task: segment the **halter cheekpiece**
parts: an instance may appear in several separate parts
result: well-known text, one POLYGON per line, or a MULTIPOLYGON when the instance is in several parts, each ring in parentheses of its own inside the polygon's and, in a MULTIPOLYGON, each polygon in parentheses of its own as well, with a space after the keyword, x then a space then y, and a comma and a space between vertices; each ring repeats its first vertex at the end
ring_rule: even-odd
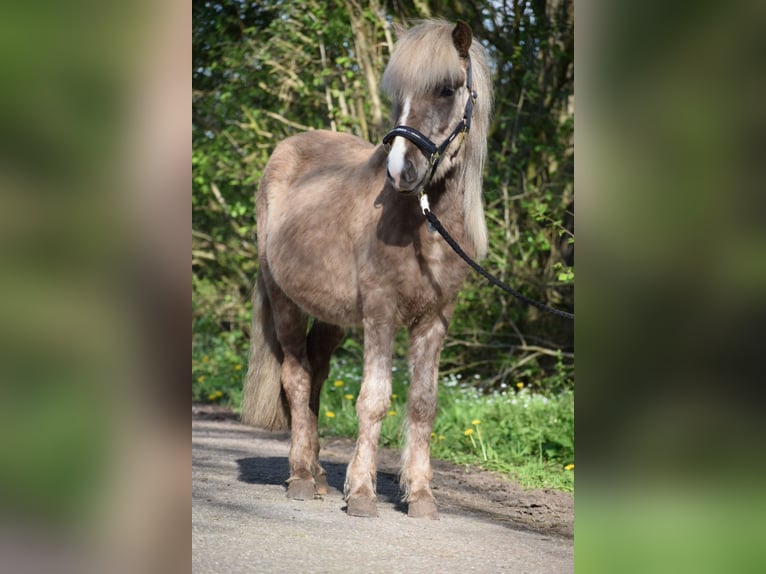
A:
POLYGON ((438 146, 419 130, 405 125, 400 125, 395 127, 383 137, 382 143, 387 146, 395 137, 400 136, 410 140, 424 154, 431 166, 431 172, 422 187, 426 186, 433 177, 440 161, 448 146, 461 134, 467 133, 470 128, 473 108, 477 98, 477 93, 473 90, 471 62, 469 55, 466 78, 466 86, 469 92, 469 96, 465 106, 463 118, 442 144, 438 146))

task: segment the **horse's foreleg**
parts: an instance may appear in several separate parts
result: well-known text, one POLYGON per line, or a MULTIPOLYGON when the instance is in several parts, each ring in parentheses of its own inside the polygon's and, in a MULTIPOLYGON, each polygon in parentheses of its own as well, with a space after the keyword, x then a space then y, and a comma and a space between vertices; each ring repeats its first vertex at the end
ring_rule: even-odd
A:
POLYGON ((407 430, 401 478, 405 491, 405 499, 408 504, 408 516, 438 519, 437 507, 430 485, 432 473, 430 461, 430 443, 433 424, 437 409, 438 373, 439 358, 447 328, 449 318, 442 315, 427 321, 422 321, 410 330, 409 359, 410 387, 407 406, 407 430))
POLYGON ((378 324, 365 320, 364 337, 364 370, 362 387, 356 406, 359 425, 359 433, 354 454, 348 468, 344 490, 345 499, 348 503, 347 514, 355 516, 377 516, 376 491, 377 446, 383 419, 386 415, 390 404, 391 384, 392 352, 394 329, 392 324, 378 324))

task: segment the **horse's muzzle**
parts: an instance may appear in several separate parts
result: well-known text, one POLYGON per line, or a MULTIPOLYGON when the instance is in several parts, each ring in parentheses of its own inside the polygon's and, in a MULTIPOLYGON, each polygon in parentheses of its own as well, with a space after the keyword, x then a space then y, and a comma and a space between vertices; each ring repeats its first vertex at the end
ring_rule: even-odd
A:
POLYGON ((415 192, 421 179, 416 168, 411 160, 405 158, 404 167, 395 174, 392 174, 388 165, 386 171, 387 178, 392 187, 401 193, 411 193, 415 192))

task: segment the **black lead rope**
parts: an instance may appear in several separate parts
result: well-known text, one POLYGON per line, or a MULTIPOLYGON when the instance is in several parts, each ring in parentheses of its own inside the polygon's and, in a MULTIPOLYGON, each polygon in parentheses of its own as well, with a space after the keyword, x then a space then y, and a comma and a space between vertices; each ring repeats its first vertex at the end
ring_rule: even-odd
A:
POLYGON ((559 310, 532 299, 524 295, 506 284, 492 275, 467 255, 446 230, 438 219, 429 208, 421 203, 424 215, 430 224, 444 239, 450 246, 467 264, 497 287, 499 287, 523 302, 544 311, 567 319, 574 320, 574 314, 559 310))

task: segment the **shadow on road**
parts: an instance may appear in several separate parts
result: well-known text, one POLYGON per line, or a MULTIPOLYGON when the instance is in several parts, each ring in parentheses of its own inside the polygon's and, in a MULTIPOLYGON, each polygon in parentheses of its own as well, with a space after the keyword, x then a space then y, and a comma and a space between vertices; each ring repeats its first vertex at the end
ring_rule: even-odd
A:
MULTIPOLYGON (((289 463, 286 457, 251 457, 236 459, 239 469, 238 480, 245 483, 267 485, 285 485, 285 481, 289 475, 289 463)), ((395 509, 406 513, 407 507, 401 500, 398 478, 395 474, 384 472, 377 472, 377 494, 380 501, 389 503, 394 505, 395 509)), ((346 465, 332 462, 323 461, 322 464, 326 470, 329 487, 342 495, 345 478, 346 465)))

